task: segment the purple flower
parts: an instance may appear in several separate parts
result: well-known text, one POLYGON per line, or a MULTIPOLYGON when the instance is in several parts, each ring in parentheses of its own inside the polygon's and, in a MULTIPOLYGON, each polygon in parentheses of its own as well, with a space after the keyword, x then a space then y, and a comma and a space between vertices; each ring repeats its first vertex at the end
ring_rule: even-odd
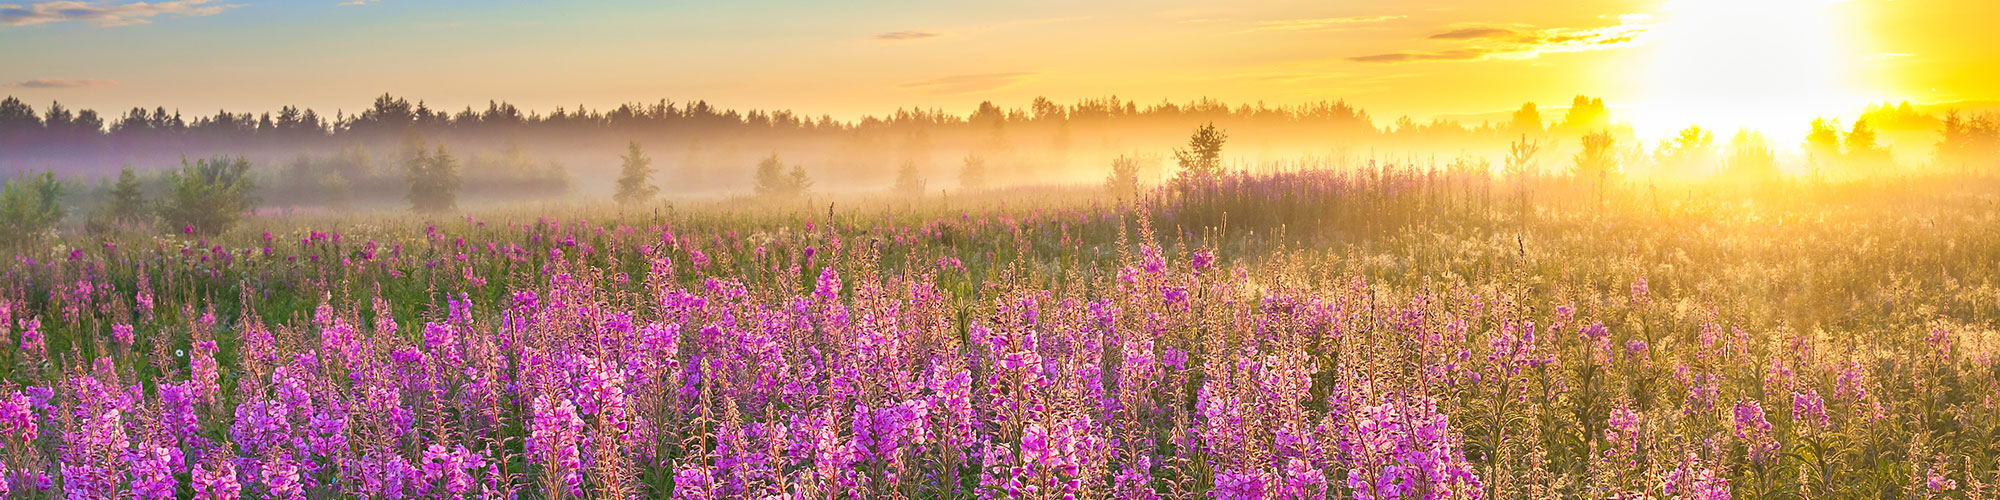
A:
POLYGON ((1754 463, 1765 464, 1775 459, 1780 445, 1770 434, 1772 426, 1766 418, 1764 410, 1757 400, 1745 400, 1737 403, 1734 408, 1734 425, 1736 438, 1744 442, 1749 459, 1754 463))

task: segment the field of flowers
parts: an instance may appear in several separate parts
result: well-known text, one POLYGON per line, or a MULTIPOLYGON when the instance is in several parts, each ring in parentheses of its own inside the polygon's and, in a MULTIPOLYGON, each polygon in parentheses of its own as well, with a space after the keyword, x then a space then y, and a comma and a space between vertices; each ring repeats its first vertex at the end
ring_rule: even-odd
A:
POLYGON ((71 241, 13 256, 0 283, 0 488, 14 498, 1427 498, 1994 498, 2000 494, 2000 209, 1993 180, 1953 178, 1852 185, 1786 184, 1747 192, 1691 187, 1623 190, 1605 197, 1554 181, 1515 185, 1460 173, 1383 169, 1232 176, 1207 189, 1115 201, 1094 194, 1022 192, 965 200, 713 203, 645 213, 592 210, 475 214, 443 221, 402 217, 261 219, 217 238, 133 236, 71 241))

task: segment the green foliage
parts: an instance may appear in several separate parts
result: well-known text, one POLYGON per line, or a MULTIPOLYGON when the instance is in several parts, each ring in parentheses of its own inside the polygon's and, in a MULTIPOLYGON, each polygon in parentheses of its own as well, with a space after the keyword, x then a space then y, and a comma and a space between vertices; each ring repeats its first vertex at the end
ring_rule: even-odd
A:
POLYGON ((457 162, 440 143, 433 152, 427 152, 419 141, 408 153, 405 161, 406 177, 410 189, 408 199, 414 211, 429 213, 438 213, 456 209, 457 194, 462 184, 457 162))
POLYGON ((132 168, 128 165, 122 168, 117 180, 109 194, 108 214, 114 221, 130 223, 142 220, 146 204, 141 187, 132 168))
POLYGON ((629 143, 627 153, 621 157, 623 161, 614 196, 614 200, 619 204, 628 205, 644 203, 651 200, 659 190, 650 180, 656 169, 651 166, 653 160, 645 155, 637 141, 629 143))
POLYGON ((63 216, 63 209, 59 203, 64 189, 51 172, 44 171, 39 173, 25 173, 8 180, 0 190, 0 244, 10 248, 36 241, 50 231, 63 216))
POLYGON ((187 230, 204 235, 219 234, 234 226, 242 214, 254 208, 256 184, 249 174, 251 164, 243 157, 230 158, 219 156, 190 164, 183 158, 183 169, 167 173, 166 182, 168 191, 164 206, 160 210, 161 223, 169 228, 187 230))

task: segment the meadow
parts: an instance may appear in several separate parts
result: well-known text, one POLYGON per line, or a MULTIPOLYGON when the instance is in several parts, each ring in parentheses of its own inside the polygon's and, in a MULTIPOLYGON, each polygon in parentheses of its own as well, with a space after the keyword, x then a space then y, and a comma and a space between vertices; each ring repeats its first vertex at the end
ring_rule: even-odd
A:
POLYGON ((251 217, 219 236, 138 231, 66 236, 15 255, 0 282, 0 465, 11 498, 1356 498, 2000 498, 2000 181, 1963 173, 1832 182, 1799 178, 1756 183, 1624 184, 1602 191, 1564 177, 1501 178, 1483 171, 1372 165, 1365 168, 1229 174, 1198 188, 1161 187, 1118 198, 1095 188, 1009 188, 962 196, 747 198, 630 208, 566 205, 429 216, 390 213, 251 217))

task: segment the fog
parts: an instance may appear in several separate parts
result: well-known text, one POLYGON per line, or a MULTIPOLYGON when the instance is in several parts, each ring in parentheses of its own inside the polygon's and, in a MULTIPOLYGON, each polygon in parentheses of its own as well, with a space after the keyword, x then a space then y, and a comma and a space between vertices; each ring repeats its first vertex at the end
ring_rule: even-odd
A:
MULTIPOLYGON (((1280 106, 1209 101, 1140 103, 1111 97, 1065 104, 1039 99, 1016 108, 981 102, 970 114, 904 109, 888 115, 844 121, 780 111, 716 109, 703 101, 634 103, 607 110, 525 110, 497 101, 482 109, 434 110, 414 100, 384 94, 361 114, 328 116, 297 108, 191 117, 161 106, 110 116, 53 105, 39 110, 10 97, 0 111, 0 169, 10 173, 47 170, 74 184, 100 185, 128 165, 144 180, 198 158, 244 156, 253 166, 261 210, 300 211, 403 207, 409 191, 405 168, 415 151, 442 148, 456 161, 463 183, 458 202, 470 206, 537 201, 581 201, 609 199, 628 144, 637 143, 657 171, 652 180, 668 198, 727 197, 752 193, 755 165, 770 154, 805 171, 816 193, 886 192, 904 165, 913 165, 926 193, 948 193, 976 187, 1102 183, 1114 158, 1137 158, 1141 183, 1157 183, 1174 175, 1173 150, 1186 145, 1191 129, 1210 122, 1229 135, 1222 159, 1228 169, 1346 168, 1365 164, 1496 167, 1517 140, 1541 146, 1532 168, 1556 173, 1566 169, 1586 132, 1609 131, 1630 175, 1660 175, 1673 144, 1663 138, 1641 138, 1603 101, 1582 96, 1559 108, 1527 104, 1517 110, 1426 122, 1402 118, 1382 122, 1361 108, 1342 101, 1280 106), (985 166, 984 186, 961 185, 961 170, 970 156, 985 166)), ((1929 161, 1939 126, 1939 110, 1905 105, 1872 107, 1861 115, 1889 158, 1876 168, 1929 161)), ((1699 176, 1718 168, 1735 131, 1708 131, 1712 142, 1700 144, 1701 166, 1674 175, 1699 176)), ((1788 173, 1819 172, 1822 165, 1795 144, 1765 144, 1788 173)), ((1834 123, 1838 133, 1852 133, 1847 124, 1834 123)))

